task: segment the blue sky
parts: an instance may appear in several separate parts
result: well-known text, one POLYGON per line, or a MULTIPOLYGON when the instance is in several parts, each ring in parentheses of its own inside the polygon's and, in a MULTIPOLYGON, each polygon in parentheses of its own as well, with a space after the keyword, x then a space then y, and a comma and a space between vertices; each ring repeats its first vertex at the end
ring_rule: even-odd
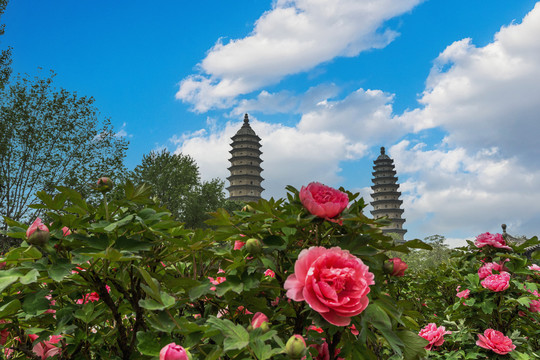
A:
POLYGON ((454 244, 485 231, 500 232, 500 223, 507 223, 510 233, 531 236, 540 234, 540 152, 537 148, 540 105, 540 8, 535 1, 351 0, 315 0, 161 1, 151 5, 142 1, 96 1, 92 2, 24 0, 10 2, 2 20, 6 25, 6 33, 1 39, 2 47, 13 46, 13 71, 35 75, 39 68, 56 71, 55 85, 93 97, 102 115, 111 118, 116 130, 130 141, 127 164, 131 168, 139 163, 144 153, 163 148, 192 155, 199 162, 202 178, 227 177, 229 140, 240 125, 244 112, 249 112, 254 130, 263 138, 264 196, 282 197, 287 183, 298 187, 312 180, 361 192, 370 202, 371 165, 383 145, 395 160, 402 191, 409 239, 442 233, 454 244))

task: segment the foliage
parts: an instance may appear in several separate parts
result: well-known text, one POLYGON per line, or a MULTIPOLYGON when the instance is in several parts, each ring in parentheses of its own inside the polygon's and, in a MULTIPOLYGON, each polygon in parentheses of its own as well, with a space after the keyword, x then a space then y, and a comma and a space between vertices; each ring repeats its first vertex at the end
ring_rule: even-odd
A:
MULTIPOLYGON (((212 229, 187 230, 151 199, 151 188, 147 185, 134 186, 129 182, 121 188, 122 197, 93 206, 76 191, 60 186, 53 195, 39 193, 40 203, 34 207, 43 209, 51 220, 49 243, 42 247, 31 246, 25 241, 4 255, 5 268, 0 271, 0 319, 4 320, 0 329, 9 333, 5 347, 13 350, 12 359, 35 358, 28 333, 41 336, 35 343, 60 334, 61 359, 156 359, 162 347, 173 342, 180 344, 190 352, 192 359, 287 359, 285 344, 293 334, 302 335, 308 346, 307 359, 315 359, 325 346, 331 359, 417 359, 424 355, 427 342, 416 334, 420 328, 405 305, 398 305, 391 292, 394 281, 383 269, 389 251, 409 252, 411 247, 427 247, 419 239, 398 246, 378 228, 377 221, 363 215, 364 202, 355 194, 347 193, 351 202, 336 221, 322 219, 308 213, 300 203, 297 190, 289 186, 287 200, 262 200, 234 213, 218 210, 208 222, 212 229), (287 301, 283 284, 292 272, 300 251, 313 246, 341 247, 362 260, 375 277, 369 296, 369 304, 363 312, 352 318, 351 328, 331 325, 303 301, 287 301), (268 319, 268 326, 251 325, 252 313, 263 312, 268 319), (261 246, 234 246, 238 240, 261 246), (63 235, 62 227, 70 228, 71 234, 63 235)), ((8 236, 25 239, 27 225, 6 218, 10 226, 8 236)))
POLYGON ((153 195, 159 203, 170 211, 175 219, 186 223, 186 227, 193 228, 205 227, 204 221, 209 218, 208 213, 226 206, 226 202, 223 190, 224 182, 216 178, 209 181, 201 181, 198 167, 194 159, 188 155, 178 154, 172 154, 165 150, 160 152, 153 151, 147 155, 143 156, 142 163, 134 169, 132 176, 134 183, 146 183, 151 186, 153 195))
POLYGON ((82 97, 66 90, 53 88, 53 74, 49 77, 32 79, 20 76, 15 77, 0 93, 0 212, 15 220, 28 220, 34 211, 27 206, 35 200, 35 193, 39 191, 50 191, 57 185, 72 186, 85 195, 89 195, 94 179, 104 175, 113 176, 122 172, 127 142, 116 136, 109 119, 99 120, 97 109, 93 106, 94 99, 90 97, 82 97))
POLYGON ((418 249, 406 254, 396 255, 398 256, 409 265, 409 272, 414 272, 418 274, 422 274, 427 271, 437 269, 444 264, 448 264, 451 260, 451 250, 444 242, 446 237, 439 235, 434 235, 424 238, 424 242, 430 245, 432 249, 430 250, 422 249, 418 249))

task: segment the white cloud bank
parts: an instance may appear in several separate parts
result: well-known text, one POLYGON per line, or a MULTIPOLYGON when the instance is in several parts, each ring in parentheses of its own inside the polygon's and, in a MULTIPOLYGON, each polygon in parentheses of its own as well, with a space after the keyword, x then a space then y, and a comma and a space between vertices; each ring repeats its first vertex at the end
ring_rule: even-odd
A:
MULTIPOLYGON (((500 223, 506 223, 511 234, 532 236, 539 233, 540 215, 540 148, 537 144, 540 133, 540 40, 540 3, 520 22, 501 28, 491 43, 483 47, 476 47, 471 39, 456 41, 440 54, 426 82, 426 88, 419 100, 421 107, 396 117, 392 110, 393 95, 377 90, 358 90, 339 100, 334 99, 338 91, 330 86, 294 99, 285 92, 273 94, 262 91, 256 100, 241 102, 233 113, 253 109, 263 112, 276 105, 281 111, 301 114, 296 127, 253 121, 253 128, 263 140, 264 197, 283 196, 283 187, 288 184, 299 186, 315 179, 338 187, 344 161, 362 158, 376 145, 394 143, 390 150, 401 179, 406 221, 411 237, 422 237, 438 233, 453 238, 456 244, 485 231, 500 232, 500 223), (442 128, 448 134, 441 144, 431 148, 419 141, 421 130, 442 128), (411 141, 399 141, 406 135, 411 141)), ((283 31, 290 20, 295 26, 308 28, 315 13, 323 24, 329 20, 325 12, 318 13, 320 2, 312 2, 313 8, 298 10, 307 3, 299 1, 279 2, 259 20, 251 37, 215 47, 201 65, 209 76, 198 80, 191 78, 185 80, 179 93, 183 100, 193 102, 200 112, 219 103, 224 106, 235 96, 280 79, 287 74, 304 70, 315 65, 300 66, 309 56, 303 58, 291 50, 280 63, 272 64, 259 61, 259 54, 248 52, 249 44, 274 44, 273 40, 308 41, 309 37, 302 32, 283 31), (232 48, 243 54, 240 58, 251 56, 251 67, 226 61, 221 65, 214 59, 233 53, 232 48), (291 15, 284 20, 273 19, 279 10, 291 15), (271 21, 286 21, 281 27, 265 27, 271 21), (287 33, 304 34, 305 37, 287 38, 287 33), (264 65, 264 71, 257 67, 259 62, 264 65), (206 80, 209 88, 200 88, 206 80), (189 86, 194 86, 194 91, 186 92, 189 86), (271 38, 274 31, 282 35, 271 38)), ((206 177, 227 177, 229 138, 240 128, 240 123, 230 123, 223 129, 214 129, 210 133, 186 138, 177 150, 194 156, 206 177)), ((349 40, 325 55, 314 55, 319 63, 340 55, 353 55, 362 48, 360 39, 349 34, 349 40)), ((381 13, 364 28, 363 34, 373 34, 384 17, 381 13)), ((396 8, 393 2, 380 2, 396 13, 411 7, 418 2, 407 2, 408 6, 396 8)), ((354 7, 352 2, 337 1, 335 11, 345 5, 354 7)), ((368 184, 357 184, 360 189, 368 184)))
POLYGON ((256 22, 253 32, 247 37, 230 41, 226 44, 219 40, 199 65, 200 73, 183 79, 176 97, 193 105, 195 111, 204 112, 212 108, 228 108, 233 104, 236 96, 253 92, 265 86, 279 82, 283 77, 312 69, 318 65, 340 56, 355 56, 364 50, 384 47, 396 37, 397 33, 389 29, 382 29, 384 22, 408 11, 422 0, 276 0, 272 9, 263 14, 256 22))

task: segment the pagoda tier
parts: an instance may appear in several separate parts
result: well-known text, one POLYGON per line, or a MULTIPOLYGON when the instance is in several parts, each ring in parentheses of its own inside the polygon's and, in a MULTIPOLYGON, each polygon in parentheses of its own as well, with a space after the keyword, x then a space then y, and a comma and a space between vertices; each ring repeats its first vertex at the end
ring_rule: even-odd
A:
POLYGON ((248 202, 256 202, 261 198, 261 194, 264 189, 261 185, 263 180, 261 173, 263 170, 261 166, 262 161, 260 157, 262 155, 261 148, 260 139, 250 127, 248 115, 245 114, 243 125, 231 139, 232 140, 230 153, 231 157, 229 160, 231 165, 228 169, 231 175, 227 179, 231 185, 227 189, 229 192, 229 199, 232 200, 248 202))
POLYGON ((389 234, 394 233, 400 243, 404 241, 404 234, 408 231, 402 228, 405 221, 402 217, 404 210, 400 208, 403 202, 399 199, 401 195, 399 191, 398 178, 395 171, 393 161, 389 156, 385 154, 385 150, 382 146, 380 156, 374 162, 373 171, 373 177, 372 196, 373 200, 371 203, 373 209, 370 213, 376 218, 386 217, 390 221, 389 225, 382 228, 384 234, 389 234))

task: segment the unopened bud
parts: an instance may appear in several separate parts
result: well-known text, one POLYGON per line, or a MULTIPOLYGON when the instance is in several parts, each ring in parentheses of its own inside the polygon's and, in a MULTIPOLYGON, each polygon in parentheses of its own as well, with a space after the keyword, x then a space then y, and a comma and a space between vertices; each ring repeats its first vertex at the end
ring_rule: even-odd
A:
POLYGON ((262 246, 260 241, 259 240, 254 238, 249 238, 251 239, 248 239, 245 245, 246 249, 251 255, 255 255, 259 254, 262 250, 262 246))
POLYGON ((242 209, 243 212, 255 212, 254 208, 253 207, 249 205, 245 205, 242 209))
POLYGON ((102 177, 100 178, 99 178, 96 185, 97 185, 97 190, 103 193, 105 193, 111 190, 112 190, 114 184, 113 183, 111 179, 107 177, 102 177))
POLYGON ((36 218, 33 224, 28 228, 26 233, 27 237, 27 242, 34 245, 42 246, 46 244, 50 237, 49 230, 46 225, 43 224, 40 218, 36 218))
POLYGON ((288 355, 290 359, 301 359, 304 355, 306 351, 306 345, 305 341, 301 335, 296 334, 291 336, 287 342, 285 347, 285 351, 287 355, 288 355))

